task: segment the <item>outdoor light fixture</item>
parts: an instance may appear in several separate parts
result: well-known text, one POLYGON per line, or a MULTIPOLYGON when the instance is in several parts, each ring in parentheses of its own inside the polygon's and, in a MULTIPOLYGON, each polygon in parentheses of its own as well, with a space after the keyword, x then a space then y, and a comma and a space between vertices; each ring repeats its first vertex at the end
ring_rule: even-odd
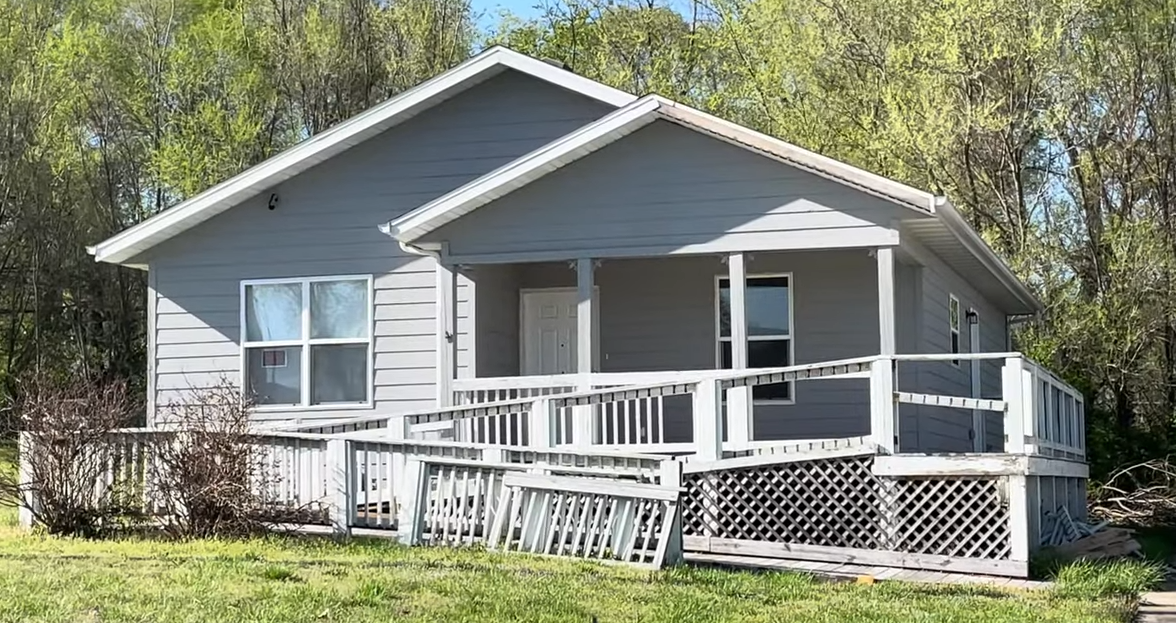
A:
POLYGON ((966 320, 967 324, 972 325, 978 324, 978 313, 973 309, 968 309, 965 315, 966 320))

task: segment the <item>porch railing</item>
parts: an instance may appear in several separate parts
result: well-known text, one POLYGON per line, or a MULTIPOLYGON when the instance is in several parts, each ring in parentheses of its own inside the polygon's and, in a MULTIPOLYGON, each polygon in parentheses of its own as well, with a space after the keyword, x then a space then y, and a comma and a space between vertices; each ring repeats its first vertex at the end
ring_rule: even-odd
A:
POLYGON ((869 384, 870 440, 887 453, 900 449, 900 420, 908 408, 945 409, 949 417, 972 418, 975 411, 1001 414, 1005 451, 1079 460, 1085 459, 1084 401, 1078 391, 1020 353, 961 353, 876 356, 767 369, 725 370, 462 379, 455 384, 463 402, 487 395, 490 400, 392 416, 379 415, 305 425, 288 429, 306 433, 327 434, 385 428, 390 438, 436 439, 542 448, 575 446, 670 454, 697 454, 712 458, 751 452, 764 443, 753 439, 752 409, 746 397, 753 387, 772 384, 813 382, 824 379, 860 379, 869 384), (991 362, 1001 370, 1000 396, 980 397, 921 393, 900 385, 902 366, 949 364, 954 361, 991 362))

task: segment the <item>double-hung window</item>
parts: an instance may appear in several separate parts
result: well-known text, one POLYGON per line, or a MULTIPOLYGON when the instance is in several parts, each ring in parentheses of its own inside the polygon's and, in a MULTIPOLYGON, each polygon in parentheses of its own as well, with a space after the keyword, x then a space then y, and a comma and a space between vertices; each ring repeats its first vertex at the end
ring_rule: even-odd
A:
MULTIPOLYGON (((791 284, 791 275, 783 274, 750 276, 746 280, 745 306, 747 321, 747 340, 748 366, 752 368, 779 367, 791 365, 793 360, 793 328, 791 284)), ((730 279, 721 277, 718 281, 718 362, 721 369, 732 369, 732 346, 730 300, 730 279)), ((753 399, 758 402, 771 401, 790 401, 793 397, 792 383, 779 383, 754 387, 752 391, 753 399)))
POLYGON ((370 275, 246 281, 241 286, 242 325, 244 334, 242 345, 243 388, 249 398, 261 406, 309 407, 334 405, 345 406, 368 405, 372 399, 372 280, 370 275))

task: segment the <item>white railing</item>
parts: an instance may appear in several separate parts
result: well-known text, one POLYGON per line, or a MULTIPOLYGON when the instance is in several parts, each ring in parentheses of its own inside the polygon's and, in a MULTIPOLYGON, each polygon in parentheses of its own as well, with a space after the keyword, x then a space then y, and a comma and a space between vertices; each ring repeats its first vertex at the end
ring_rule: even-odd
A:
POLYGON ((412 438, 545 448, 564 446, 607 448, 638 452, 682 455, 701 453, 711 458, 746 452, 764 442, 755 440, 750 395, 755 386, 829 379, 859 379, 869 383, 870 438, 885 454, 900 451, 899 420, 904 405, 951 410, 949 417, 970 417, 972 425, 984 421, 983 412, 999 413, 1004 423, 1004 452, 1037 454, 1079 460, 1085 457, 1084 406, 1081 393, 1020 353, 909 354, 867 357, 766 369, 631 373, 466 379, 457 381, 458 393, 470 398, 476 392, 497 398, 488 402, 425 410, 394 416, 368 416, 289 427, 294 432, 349 434, 380 428, 390 438, 412 438), (962 362, 1003 364, 1001 395, 992 398, 924 393, 899 385, 900 366, 958 364, 962 362))
MULTIPOLYGON (((249 475, 274 521, 304 524, 329 524, 342 533, 355 528, 396 531, 411 485, 406 466, 411 461, 509 465, 511 470, 628 481, 635 483, 657 483, 664 469, 665 457, 593 449, 561 448, 542 449, 442 441, 385 438, 368 430, 342 435, 318 435, 272 431, 249 436, 247 440, 256 466, 249 475)), ((113 432, 94 449, 94 501, 111 500, 123 507, 153 516, 168 511, 155 503, 155 487, 168 477, 153 458, 186 432, 173 430, 137 429, 113 432)), ((22 484, 27 490, 29 507, 37 508, 35 477, 26 462, 21 464, 22 484)), ((21 439, 22 451, 35 453, 35 437, 25 432, 21 439)), ((21 513, 25 526, 32 522, 32 513, 21 513)))
MULTIPOLYGON (((534 398, 519 397, 493 404, 510 409, 512 438, 530 446, 566 445, 622 448, 642 452, 723 456, 746 452, 759 442, 752 440, 751 413, 745 392, 738 401, 736 391, 749 392, 755 386, 820 379, 867 379, 870 390, 870 439, 887 454, 899 451, 899 411, 902 404, 955 410, 951 417, 973 417, 973 424, 985 412, 999 413, 1004 421, 1005 452, 1042 454, 1059 458, 1084 459, 1084 409, 1081 393, 1018 352, 1001 353, 910 354, 877 356, 767 369, 615 374, 518 377, 459 380, 458 392, 492 392, 496 384, 511 392, 536 391, 534 398), (1023 371, 1015 386, 1003 385, 1000 397, 979 397, 922 393, 898 385, 900 365, 957 365, 961 362, 990 362, 1023 371), (667 415, 672 415, 671 426, 689 426, 691 439, 671 443, 667 436, 667 415), (1023 431, 1024 441, 1009 432, 1023 431), (612 386, 624 382, 640 384, 612 386)), ((474 438, 461 432, 461 424, 438 423, 436 427, 457 438, 474 438)), ((464 415, 451 412, 441 418, 461 421, 464 415)), ((473 419, 466 426, 478 430, 473 419)))
POLYGON ((1067 459, 1084 460, 1086 451, 1085 428, 1085 406, 1082 394, 1040 365, 1026 358, 1018 356, 1007 359, 1002 374, 1004 390, 1009 406, 1006 421, 1007 452, 1023 452, 1067 459), (1009 396, 1019 396, 1019 400, 1014 400, 1009 396))
MULTIPOLYGON (((574 374, 456 379, 454 383, 454 403, 458 405, 483 404, 487 402, 514 402, 542 397, 552 397, 578 392, 698 381, 715 375, 715 370, 574 374)), ((594 437, 599 444, 611 446, 639 446, 650 448, 667 443, 667 414, 672 418, 690 421, 690 400, 671 401, 667 406, 666 396, 687 396, 687 393, 659 393, 635 395, 598 402, 591 410, 596 421, 592 427, 594 437)), ((508 423, 500 423, 497 429, 480 423, 478 430, 498 430, 512 443, 519 443, 525 436, 526 422, 512 417, 508 423)), ((569 411, 561 407, 561 417, 556 423, 558 443, 571 443, 573 419, 569 411)))
POLYGON ((503 377, 469 378, 458 378, 453 381, 453 404, 458 406, 482 404, 492 402, 514 401, 571 392, 580 387, 578 375, 565 374, 561 375, 546 375, 503 377))

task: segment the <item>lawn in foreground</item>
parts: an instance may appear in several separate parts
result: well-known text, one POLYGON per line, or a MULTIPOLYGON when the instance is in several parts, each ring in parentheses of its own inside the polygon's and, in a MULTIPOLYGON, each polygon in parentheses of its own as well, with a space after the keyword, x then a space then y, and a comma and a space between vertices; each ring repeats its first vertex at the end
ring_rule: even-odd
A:
POLYGON ((1051 593, 1007 593, 990 590, 887 583, 870 586, 824 582, 796 574, 762 574, 685 568, 653 573, 618 567, 474 551, 400 547, 381 541, 359 541, 340 546, 328 540, 303 538, 175 543, 147 541, 87 541, 33 536, 10 526, 0 527, 0 621, 64 622, 199 621, 231 622, 542 621, 726 621, 879 622, 939 621, 996 623, 1018 621, 1108 622, 1127 620, 1131 604, 1125 599, 1051 593))

